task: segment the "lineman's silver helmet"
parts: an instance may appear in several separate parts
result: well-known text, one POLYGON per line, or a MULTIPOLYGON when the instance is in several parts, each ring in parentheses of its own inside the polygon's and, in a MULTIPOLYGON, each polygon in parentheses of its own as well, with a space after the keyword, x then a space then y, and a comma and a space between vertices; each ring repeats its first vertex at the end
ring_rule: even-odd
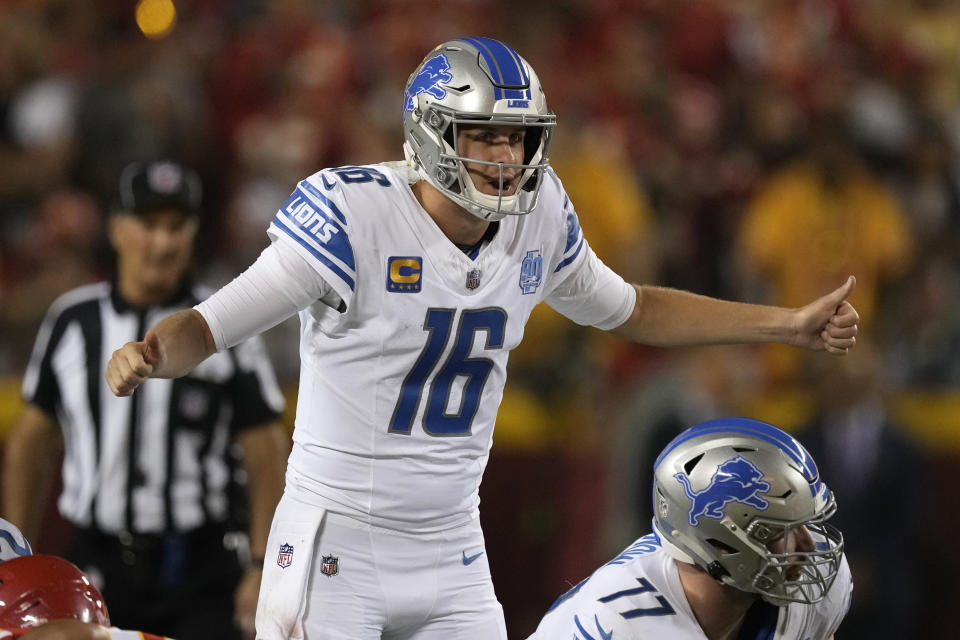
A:
POLYGON ((699 565, 718 580, 743 591, 760 594, 767 602, 780 606, 795 602, 810 604, 822 600, 838 574, 844 542, 840 531, 825 522, 836 512, 835 496, 821 480, 816 464, 803 446, 790 435, 768 423, 742 418, 729 418, 702 423, 681 433, 660 454, 654 468, 654 527, 665 550, 677 560, 699 565), (776 543, 792 539, 807 539, 809 548, 790 550, 776 543))
POLYGON ((490 38, 470 37, 445 42, 432 51, 409 77, 404 93, 403 117, 404 149, 406 157, 413 162, 420 176, 460 206, 482 219, 496 221, 509 214, 520 215, 534 210, 548 160, 547 153, 555 117, 549 110, 539 80, 530 65, 509 46, 490 38), (516 164, 486 162, 461 156, 456 142, 459 128, 480 124, 526 127, 523 163, 516 164), (478 164, 498 166, 500 174, 500 195, 488 195, 477 190, 463 164, 465 160, 478 164), (519 169, 521 173, 516 191, 511 195, 503 195, 503 169, 519 169))

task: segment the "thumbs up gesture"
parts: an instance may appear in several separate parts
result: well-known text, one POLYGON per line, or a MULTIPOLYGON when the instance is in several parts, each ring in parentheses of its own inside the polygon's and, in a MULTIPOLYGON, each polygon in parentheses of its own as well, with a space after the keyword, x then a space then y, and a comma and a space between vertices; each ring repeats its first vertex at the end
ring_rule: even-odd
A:
POLYGON ((165 359, 159 338, 155 330, 151 328, 146 334, 143 341, 129 342, 114 352, 107 366, 105 377, 113 393, 118 396, 130 396, 152 374, 161 367, 165 359))
POLYGON ((805 306, 795 310, 794 336, 790 343, 795 346, 815 350, 825 350, 834 355, 844 355, 855 346, 858 331, 859 315, 848 299, 856 284, 855 276, 850 276, 845 283, 833 291, 805 306))

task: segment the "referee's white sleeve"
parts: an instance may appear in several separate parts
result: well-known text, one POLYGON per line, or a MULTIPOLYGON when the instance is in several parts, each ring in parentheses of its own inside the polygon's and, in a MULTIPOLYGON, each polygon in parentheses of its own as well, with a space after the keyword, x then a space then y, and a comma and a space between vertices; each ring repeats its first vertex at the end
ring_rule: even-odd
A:
POLYGON ((194 308, 203 316, 211 331, 218 351, 232 347, 272 327, 319 300, 334 308, 339 306, 340 298, 304 259, 294 252, 284 252, 274 243, 265 249, 254 263, 232 281, 194 308))

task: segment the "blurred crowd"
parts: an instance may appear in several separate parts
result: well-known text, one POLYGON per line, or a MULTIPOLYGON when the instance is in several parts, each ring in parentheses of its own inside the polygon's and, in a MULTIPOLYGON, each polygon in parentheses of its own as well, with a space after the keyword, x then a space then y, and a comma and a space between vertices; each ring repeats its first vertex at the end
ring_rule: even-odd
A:
MULTIPOLYGON (((0 377, 17 385, 44 310, 59 293, 82 283, 110 277, 112 258, 102 237, 119 169, 133 159, 171 157, 198 169, 205 181, 198 273, 207 284, 222 284, 254 259, 267 244, 266 225, 298 180, 323 167, 401 159, 400 96, 409 73, 435 44, 460 35, 486 35, 510 43, 536 68, 559 123, 550 153, 595 251, 625 278, 751 302, 796 305, 830 291, 852 273, 859 280, 852 301, 861 313, 862 343, 847 361, 780 348, 717 348, 667 352, 626 345, 539 308, 515 355, 483 495, 494 578, 513 633, 528 633, 553 597, 648 527, 650 461, 674 432, 699 420, 734 413, 770 420, 805 437, 838 498, 857 584, 855 605, 843 637, 911 637, 925 615, 958 593, 950 577, 960 558, 948 537, 958 517, 934 506, 960 478, 960 236, 960 3, 949 0, 565 0, 517 2, 506 0, 175 0, 176 24, 148 38, 136 24, 133 0, 4 0, 0 9, 0 377), (935 553, 890 554, 905 544, 935 553), (518 497, 516 484, 536 490, 518 497), (517 568, 532 576, 511 581, 517 568)), ((296 325, 283 325, 269 334, 273 360, 286 387, 295 394, 297 367, 296 325)))

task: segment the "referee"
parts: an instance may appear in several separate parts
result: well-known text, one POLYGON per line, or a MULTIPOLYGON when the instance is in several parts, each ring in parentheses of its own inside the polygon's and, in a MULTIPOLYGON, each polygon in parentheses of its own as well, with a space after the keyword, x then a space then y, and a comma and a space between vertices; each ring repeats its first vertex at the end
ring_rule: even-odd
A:
POLYGON ((4 515, 36 541, 58 451, 63 451, 62 492, 58 501, 59 512, 75 526, 75 536, 67 557, 94 579, 109 604, 113 624, 123 628, 143 628, 181 640, 252 636, 263 557, 272 514, 283 489, 283 470, 290 439, 278 420, 284 401, 261 343, 255 339, 209 358, 184 379, 151 379, 138 394, 121 399, 113 395, 104 380, 104 370, 113 348, 132 340, 142 340, 147 329, 172 312, 194 306, 210 293, 192 283, 188 274, 200 210, 201 182, 193 171, 168 161, 130 164, 121 175, 117 207, 109 222, 109 239, 118 259, 114 280, 85 286, 64 294, 52 304, 39 331, 22 387, 25 404, 7 440, 3 480, 4 515), (236 543, 246 537, 230 525, 240 519, 248 524, 248 545, 236 543), (241 476, 246 475, 246 496, 234 490, 241 476))

